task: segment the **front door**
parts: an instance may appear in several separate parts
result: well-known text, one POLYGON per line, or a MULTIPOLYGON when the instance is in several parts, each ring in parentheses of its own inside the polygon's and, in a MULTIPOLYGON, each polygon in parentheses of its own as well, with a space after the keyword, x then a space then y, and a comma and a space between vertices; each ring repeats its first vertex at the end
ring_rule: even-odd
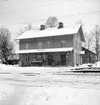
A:
POLYGON ((48 65, 51 66, 52 66, 53 60, 53 56, 52 55, 48 55, 47 61, 48 59, 48 65))
POLYGON ((61 65, 66 65, 66 55, 65 54, 61 54, 61 65))

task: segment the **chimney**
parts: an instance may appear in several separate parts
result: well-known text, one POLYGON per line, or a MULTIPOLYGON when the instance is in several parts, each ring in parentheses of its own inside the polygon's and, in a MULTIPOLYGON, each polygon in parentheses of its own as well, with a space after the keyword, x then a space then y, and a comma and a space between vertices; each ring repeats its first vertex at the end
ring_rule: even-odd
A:
POLYGON ((58 30, 59 29, 65 27, 63 26, 63 22, 59 22, 58 30))
POLYGON ((45 29, 45 25, 40 25, 40 30, 44 30, 45 29))

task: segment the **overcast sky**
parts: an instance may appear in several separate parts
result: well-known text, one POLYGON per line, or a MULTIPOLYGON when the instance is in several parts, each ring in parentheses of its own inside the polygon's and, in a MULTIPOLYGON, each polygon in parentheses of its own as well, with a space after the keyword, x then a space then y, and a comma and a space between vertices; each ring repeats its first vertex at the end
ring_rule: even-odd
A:
POLYGON ((57 16, 58 18, 63 17, 67 18, 66 19, 72 16, 70 16, 68 17, 68 15, 80 13, 86 13, 88 14, 83 14, 81 17, 79 14, 77 18, 76 17, 76 15, 73 15, 74 18, 78 19, 82 19, 84 22, 85 24, 84 16, 83 15, 85 15, 86 15, 89 20, 90 21, 86 21, 87 24, 92 22, 94 25, 94 20, 96 23, 96 19, 98 22, 100 17, 100 0, 5 0, 1 0, 0 5, 0 23, 6 25, 12 25, 17 24, 22 22, 26 23, 28 22, 32 22, 45 19, 49 17, 50 16, 57 16), (94 12, 94 14, 92 11, 99 11, 98 13, 94 12), (99 16, 97 17, 92 17, 92 16, 97 15, 99 16), (93 13, 89 13, 89 14, 86 12, 91 12, 93 13), (91 18, 89 17, 91 16, 91 18))
POLYGON ((75 23, 75 21, 80 20, 82 20, 84 24, 85 25, 100 24, 100 0, 0 0, 0 24, 10 26, 11 28, 13 24, 13 27, 20 24, 32 23, 35 25, 33 26, 38 25, 45 22, 46 19, 50 16, 58 16, 56 17, 60 20, 58 21, 62 21, 67 25, 71 25, 75 23), (83 13, 84 14, 79 14, 79 13, 83 13))
POLYGON ((46 21, 49 16, 57 16, 58 20, 64 22, 64 24, 69 26, 75 24, 75 21, 79 20, 83 20, 82 21, 85 26, 86 27, 90 27, 96 24, 99 24, 100 26, 100 0, 0 0, 0 24, 7 26, 11 30, 12 34, 13 38, 14 37, 18 34, 15 34, 18 32, 19 28, 22 28, 25 24, 30 23, 34 24, 32 25, 34 26, 38 26, 46 21))

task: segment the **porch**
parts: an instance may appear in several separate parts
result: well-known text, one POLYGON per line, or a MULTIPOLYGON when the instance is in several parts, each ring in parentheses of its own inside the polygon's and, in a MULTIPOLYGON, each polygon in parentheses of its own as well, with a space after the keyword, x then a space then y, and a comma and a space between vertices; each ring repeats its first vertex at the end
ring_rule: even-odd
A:
POLYGON ((73 61, 73 50, 68 50, 68 49, 65 51, 57 51, 55 48, 53 52, 48 52, 46 48, 46 52, 42 52, 45 50, 41 50, 41 52, 37 52, 29 53, 31 52, 27 53, 20 53, 20 66, 73 66, 74 62, 73 61))
POLYGON ((21 60, 21 66, 72 66, 72 60, 73 62, 72 58, 73 60, 72 53, 70 52, 57 52, 59 53, 53 52, 55 53, 35 53, 31 54, 33 53, 29 54, 23 54, 19 55, 21 56, 20 62, 21 60))

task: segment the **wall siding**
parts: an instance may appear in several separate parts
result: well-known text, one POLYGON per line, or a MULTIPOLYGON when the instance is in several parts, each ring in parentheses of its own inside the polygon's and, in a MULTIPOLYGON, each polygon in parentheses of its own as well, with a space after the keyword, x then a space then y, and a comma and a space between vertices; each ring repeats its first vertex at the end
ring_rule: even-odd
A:
POLYGON ((51 43, 51 48, 60 48, 61 46, 61 41, 64 40, 66 41, 66 47, 73 47, 73 35, 63 35, 61 36, 56 36, 52 37, 42 38, 30 39, 26 39, 20 40, 20 44, 19 49, 22 50, 26 49, 26 45, 28 42, 29 47, 28 45, 28 49, 38 49, 38 43, 41 42, 43 43, 42 49, 48 48, 46 46, 46 42, 50 41, 51 43))
POLYGON ((82 48, 80 34, 78 32, 75 36, 74 34, 73 42, 74 48, 74 65, 81 64, 82 64, 82 60, 80 56, 80 51, 82 51, 82 48))

